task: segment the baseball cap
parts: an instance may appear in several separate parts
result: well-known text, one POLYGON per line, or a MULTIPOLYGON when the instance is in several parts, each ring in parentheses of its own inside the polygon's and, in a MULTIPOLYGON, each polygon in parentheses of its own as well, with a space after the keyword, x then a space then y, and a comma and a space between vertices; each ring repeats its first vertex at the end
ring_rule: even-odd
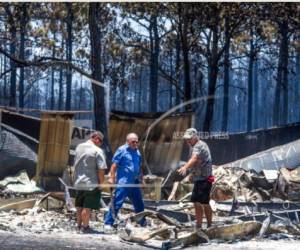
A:
POLYGON ((197 136, 197 130, 194 128, 190 128, 186 130, 183 136, 183 139, 191 139, 195 136, 197 136))

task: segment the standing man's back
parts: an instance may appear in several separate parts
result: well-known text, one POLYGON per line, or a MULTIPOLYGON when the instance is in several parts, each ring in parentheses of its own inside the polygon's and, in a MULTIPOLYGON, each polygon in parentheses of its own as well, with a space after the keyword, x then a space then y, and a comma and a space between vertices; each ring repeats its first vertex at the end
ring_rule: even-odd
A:
POLYGON ((74 185, 76 188, 76 193, 75 204, 77 211, 77 222, 78 230, 82 231, 87 233, 90 232, 89 224, 91 209, 98 210, 100 206, 101 192, 99 185, 104 183, 104 174, 106 167, 107 169, 105 155, 100 147, 103 141, 103 134, 99 132, 93 132, 89 140, 83 143, 78 145, 76 149, 74 176, 74 185))
POLYGON ((97 170, 100 169, 106 169, 105 155, 101 148, 97 147, 91 140, 85 142, 78 145, 76 149, 75 168, 74 174, 75 180, 74 186, 79 189, 84 190, 92 190, 92 185, 99 185, 98 179, 98 175, 97 170))

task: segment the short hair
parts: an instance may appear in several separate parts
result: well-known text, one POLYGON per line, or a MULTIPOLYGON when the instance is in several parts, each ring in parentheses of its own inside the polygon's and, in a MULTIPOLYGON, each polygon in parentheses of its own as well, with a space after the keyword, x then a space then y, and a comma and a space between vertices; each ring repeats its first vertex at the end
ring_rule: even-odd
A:
POLYGON ((97 137, 101 139, 101 141, 103 141, 104 135, 99 131, 95 131, 90 134, 90 138, 93 139, 97 137))
POLYGON ((128 135, 127 133, 126 140, 126 141, 130 140, 133 136, 134 137, 138 138, 138 135, 134 133, 129 133, 128 135))

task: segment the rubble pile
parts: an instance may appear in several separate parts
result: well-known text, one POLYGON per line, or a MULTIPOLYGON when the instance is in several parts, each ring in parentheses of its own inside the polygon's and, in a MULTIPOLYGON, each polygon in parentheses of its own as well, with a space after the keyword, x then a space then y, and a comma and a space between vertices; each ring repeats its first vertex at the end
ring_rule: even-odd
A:
POLYGON ((258 173, 253 170, 246 170, 241 168, 219 167, 215 167, 213 171, 216 181, 214 184, 212 192, 212 198, 217 201, 223 201, 235 199, 236 200, 246 202, 260 202, 272 200, 275 197, 282 200, 300 201, 300 167, 293 170, 290 170, 286 168, 282 168, 279 170, 264 170, 258 173))
POLYGON ((64 213, 61 213, 53 211, 47 211, 43 209, 39 208, 35 208, 31 209, 25 209, 17 212, 12 210, 9 212, 0 212, 0 228, 4 228, 8 231, 16 232, 20 230, 37 234, 44 233, 56 233, 68 231, 75 231, 76 227, 76 221, 72 219, 66 217, 64 213))
MULTIPOLYGON (((93 213, 90 225, 94 230, 95 235, 100 234, 109 236, 114 235, 124 242, 165 249, 201 244, 206 244, 256 239, 300 239, 300 205, 299 201, 300 183, 300 168, 289 170, 283 167, 279 170, 264 170, 259 173, 252 170, 238 168, 215 167, 213 172, 216 180, 213 185, 211 206, 214 212, 213 225, 209 228, 195 229, 195 221, 193 205, 189 200, 190 190, 191 185, 186 177, 175 181, 168 200, 159 199, 164 187, 161 188, 163 180, 154 176, 146 180, 155 188, 144 191, 146 196, 152 199, 145 199, 145 211, 135 215, 132 205, 126 202, 120 212, 116 221, 116 229, 110 232, 106 232, 103 227, 103 217, 109 206, 110 194, 103 192, 103 206, 100 210, 93 213), (144 217, 147 221, 147 227, 140 227, 138 223, 144 217)), ((67 233, 76 235, 76 216, 70 205, 74 200, 70 196, 66 205, 66 192, 45 193, 37 189, 34 184, 23 171, 16 176, 6 178, 0 182, 1 192, 0 221, 0 230, 17 233, 22 231, 34 234, 58 234, 67 233)))
POLYGON ((280 171, 278 179, 276 183, 275 189, 279 195, 285 199, 295 201, 300 200, 300 167, 297 168, 291 171, 285 168, 280 169, 280 171))
MULTIPOLYGON (((193 211, 191 211, 192 203, 184 201, 180 202, 174 201, 157 201, 145 200, 146 208, 144 212, 134 214, 132 206, 128 203, 125 204, 118 217, 117 221, 117 229, 112 232, 105 232, 103 228, 103 215, 107 208, 102 208, 92 215, 91 227, 95 230, 95 235, 99 234, 116 235, 123 241, 146 246, 159 247, 162 249, 168 249, 179 246, 184 247, 197 244, 203 244, 227 242, 234 242, 242 240, 259 239, 265 238, 276 239, 290 238, 291 239, 299 239, 300 233, 299 223, 296 219, 300 217, 300 209, 294 210, 292 206, 284 209, 282 213, 276 211, 260 213, 256 212, 249 214, 220 217, 216 212, 213 225, 209 228, 205 228, 201 230, 195 230, 194 225, 193 211), (146 218, 147 222, 147 227, 140 227, 138 223, 142 218, 146 218)), ((0 230, 8 231, 17 233, 21 231, 36 234, 59 234, 64 233, 77 234, 76 229, 76 218, 75 213, 68 210, 65 204, 61 199, 64 193, 49 193, 44 195, 40 195, 24 199, 23 201, 34 200, 32 208, 28 208, 22 209, 18 202, 12 203, 11 208, 16 207, 8 211, 0 211, 0 230)), ((217 208, 222 203, 217 203, 217 208)), ((233 207, 232 202, 228 206, 233 207)))

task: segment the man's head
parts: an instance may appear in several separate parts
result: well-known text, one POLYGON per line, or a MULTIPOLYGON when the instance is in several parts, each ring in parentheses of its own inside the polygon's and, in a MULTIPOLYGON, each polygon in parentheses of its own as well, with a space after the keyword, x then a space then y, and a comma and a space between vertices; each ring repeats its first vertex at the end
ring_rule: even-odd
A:
POLYGON ((139 143, 138 136, 134 133, 129 133, 126 137, 126 141, 130 148, 135 149, 139 148, 138 147, 138 141, 139 143))
POLYGON ((103 141, 104 135, 99 131, 94 131, 96 132, 92 132, 90 136, 90 140, 97 146, 100 147, 103 141))
POLYGON ((198 135, 198 133, 196 129, 194 128, 190 128, 186 130, 183 136, 183 138, 187 143, 189 145, 194 146, 197 142, 199 140, 198 135))

